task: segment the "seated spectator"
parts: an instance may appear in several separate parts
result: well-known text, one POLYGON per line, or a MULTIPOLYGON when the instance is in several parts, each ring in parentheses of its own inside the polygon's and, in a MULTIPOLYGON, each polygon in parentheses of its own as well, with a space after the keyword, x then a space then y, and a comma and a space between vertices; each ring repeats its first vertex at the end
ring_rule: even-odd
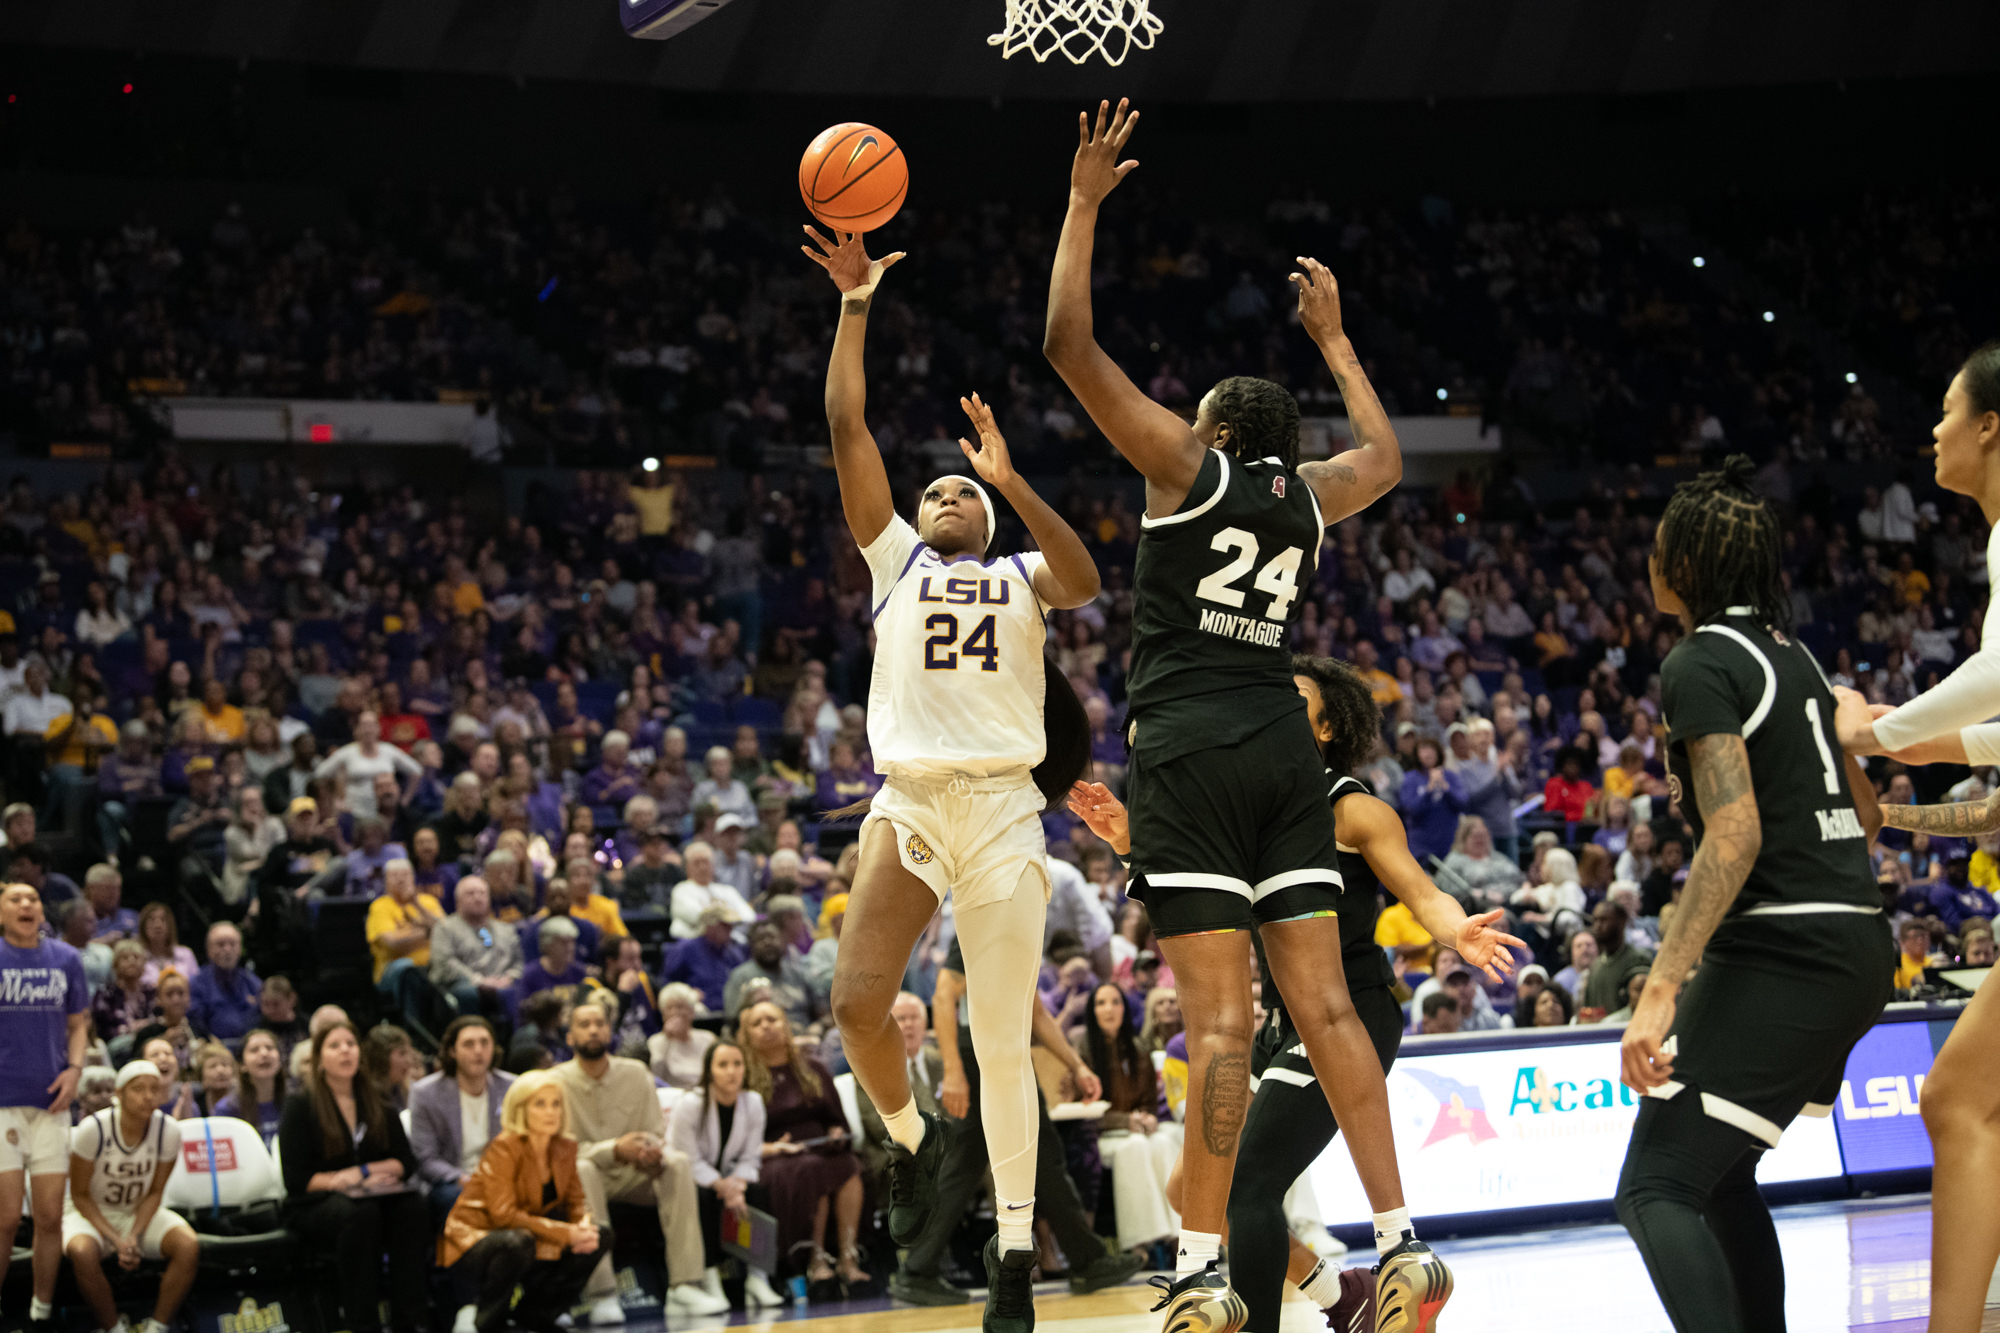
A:
POLYGON ((1181 1033, 1185 1026, 1178 1001, 1177 991, 1169 987, 1154 987, 1145 996, 1142 1025, 1137 1041, 1140 1051, 1149 1061, 1155 1051, 1164 1051, 1173 1037, 1181 1033))
POLYGON ((564 868, 568 887, 568 910, 571 917, 593 924, 602 940, 629 934, 615 899, 598 892, 599 869, 595 860, 586 856, 569 859, 564 868))
POLYGON ((703 909, 697 920, 699 933, 667 947, 661 981, 686 983, 701 994, 703 1004, 709 1012, 720 1013, 724 1011, 728 980, 735 969, 748 959, 748 949, 734 942, 732 909, 719 905, 712 905, 703 909))
POLYGON ((1447 1035, 1457 1033, 1460 1029, 1462 1016, 1458 1001, 1451 993, 1440 990, 1425 996, 1420 1006, 1419 1033, 1423 1035, 1447 1035))
POLYGON ((51 916, 59 938, 78 951, 90 994, 94 995, 109 981, 112 962, 112 951, 110 946, 93 939, 96 919, 91 903, 82 896, 62 903, 51 916))
POLYGON ((257 1026, 275 1036, 288 1063, 291 1049, 308 1036, 306 1025, 297 1015, 297 993, 289 979, 281 974, 266 980, 259 996, 260 1017, 257 1026))
POLYGON ((761 885, 755 858, 746 848, 747 831, 754 821, 746 821, 733 814, 725 813, 717 820, 713 847, 714 873, 715 881, 732 889, 746 902, 760 895, 761 885))
POLYGON ((516 990, 521 1000, 551 990, 558 991, 566 1001, 588 978, 588 970, 578 959, 578 925, 566 917, 558 916, 541 923, 536 937, 540 952, 526 964, 516 990))
POLYGON ((450 1022, 439 1040, 438 1071, 418 1080, 409 1094, 409 1137, 418 1175, 425 1185, 433 1218, 440 1225, 478 1166, 482 1152, 502 1129, 502 1103, 515 1077, 496 1068, 496 1038, 490 1022, 476 1015, 463 1015, 450 1022))
POLYGON ((1621 1008, 1628 1002, 1627 985, 1636 972, 1649 971, 1653 954, 1627 942, 1626 933, 1629 918, 1625 908, 1614 902, 1606 901, 1598 904, 1591 915, 1590 932, 1597 944, 1598 958, 1592 963, 1582 991, 1581 1007, 1608 1012, 1621 1008))
POLYGON ((842 808, 873 796, 882 786, 882 778, 872 770, 859 764, 854 745, 844 740, 835 740, 828 749, 828 767, 818 775, 815 797, 818 809, 823 812, 842 808))
POLYGON ((201 1115, 210 1116, 221 1114, 215 1108, 235 1091, 240 1077, 240 1068, 227 1047, 212 1040, 202 1044, 195 1053, 193 1060, 196 1105, 201 1115))
POLYGON ((1470 899, 1469 910, 1476 913, 1504 907, 1522 884, 1523 877, 1518 865, 1496 852, 1492 837, 1484 821, 1475 814, 1460 817, 1450 854, 1444 858, 1437 882, 1449 892, 1466 895, 1470 899))
POLYGON ((5 852, 7 881, 27 883, 35 888, 43 902, 45 913, 52 915, 61 904, 82 899, 82 890, 69 877, 51 868, 53 863, 49 851, 42 843, 32 841, 8 847, 5 852))
POLYGON ((669 910, 673 886, 682 878, 682 867, 670 858, 671 847, 666 831, 656 826, 645 829, 638 837, 636 858, 625 861, 623 881, 619 887, 619 901, 627 911, 664 911, 669 910))
POLYGON ((458 1277, 461 1291, 473 1298, 475 1333, 500 1333, 510 1322, 527 1329, 549 1328, 575 1305, 593 1271, 611 1250, 612 1232, 593 1223, 578 1169, 578 1145, 571 1133, 563 1086, 555 1074, 540 1072, 525 1075, 503 1093, 491 1143, 455 1195, 438 1242, 437 1262, 458 1277))
POLYGON ((198 1118, 201 1113, 195 1097, 196 1085, 183 1077, 183 1070, 178 1053, 171 1042, 163 1036, 156 1036, 133 1044, 140 1057, 154 1066, 162 1080, 162 1106, 174 1120, 198 1118))
POLYGON ((192 1012, 213 1036, 228 1046, 238 1047, 244 1035, 257 1024, 260 1014, 259 998, 264 983, 240 964, 242 957, 242 936, 235 926, 227 922, 216 922, 209 930, 205 947, 209 962, 196 973, 191 986, 192 1012))
POLYGON ((70 1120, 72 1127, 100 1111, 112 1106, 115 1100, 115 1081, 117 1070, 107 1065, 87 1065, 79 1076, 77 1095, 71 1107, 70 1120))
POLYGON ((1643 994, 1643 990, 1650 974, 1650 967, 1642 967, 1633 971, 1629 976, 1626 1003, 1618 1009, 1607 1014, 1604 1022, 1629 1023, 1643 994))
POLYGON ((793 1026, 780 1005, 763 999, 748 1005, 737 1023, 737 1044, 745 1055, 747 1087, 760 1096, 766 1112, 761 1180, 770 1198, 770 1209, 778 1223, 779 1253, 791 1268, 796 1250, 811 1245, 804 1273, 809 1284, 839 1278, 851 1288, 873 1280, 861 1265, 858 1232, 865 1187, 830 1072, 795 1044, 793 1026), (841 1249, 838 1258, 826 1251, 829 1216, 837 1227, 841 1249), (829 1140, 821 1147, 807 1148, 807 1140, 829 1140))
POLYGON ((93 997, 91 1009, 96 1036, 106 1042, 135 1032, 150 1021, 155 1007, 155 988, 144 980, 146 952, 137 940, 121 940, 112 950, 112 975, 93 997))
POLYGON ((1608 853, 1612 858, 1622 855, 1627 846, 1632 823, 1631 803, 1623 797, 1606 794, 1602 804, 1602 824, 1591 840, 1592 844, 1608 853))
POLYGON ((452 906, 457 882, 466 872, 459 861, 443 859, 439 839, 436 830, 426 825, 415 828, 409 840, 412 863, 419 889, 431 893, 447 906, 452 906))
POLYGON ((1614 879, 1628 880, 1641 885, 1652 873, 1656 863, 1654 834, 1650 823, 1636 822, 1630 829, 1624 850, 1619 853, 1614 868, 1614 879))
POLYGON ((1517 1026, 1552 1027, 1568 1026, 1573 1020, 1574 1007, 1570 992, 1560 985, 1552 983, 1536 994, 1533 1006, 1531 1023, 1517 1026))
POLYGON ((1415 749, 1416 769, 1406 774, 1401 787, 1399 806, 1409 833, 1410 852, 1423 866, 1432 855, 1441 858, 1450 851, 1459 818, 1466 810, 1466 793, 1459 775, 1444 768, 1442 751, 1437 741, 1427 736, 1418 739, 1415 749))
POLYGON ((91 902, 96 920, 94 938, 106 944, 114 945, 121 941, 137 938, 138 913, 122 905, 122 878, 116 866, 99 862, 88 869, 84 883, 84 894, 91 902))
POLYGON ((172 967, 184 976, 192 976, 197 966, 192 950, 178 943, 176 922, 172 911, 164 903, 150 902, 139 910, 137 939, 147 953, 143 977, 146 984, 156 986, 159 973, 164 967, 172 967))
POLYGON ((163 794, 159 761, 151 754, 151 732, 145 722, 135 719, 123 724, 117 749, 100 760, 96 784, 100 799, 96 817, 100 844, 107 856, 121 856, 126 845, 135 809, 141 800, 160 798, 163 794))
MULTIPOLYGON (((707 1278, 711 1291, 719 1287, 721 1213, 725 1207, 742 1217, 750 1207, 770 1211, 769 1193, 759 1184, 764 1142, 765 1110, 761 1096, 745 1086, 747 1068, 743 1050, 735 1041, 711 1041, 702 1057, 694 1085, 700 1099, 683 1102, 670 1123, 670 1145, 690 1160, 701 1212, 701 1225, 708 1262, 707 1278)), ((745 1300, 752 1309, 775 1309, 785 1303, 758 1268, 745 1266, 745 1300)))
POLYGON ((517 1075, 536 1069, 551 1068, 571 1056, 566 1039, 569 1008, 561 991, 545 990, 520 1001, 518 1021, 508 1046, 504 1066, 506 1072, 517 1075))
POLYGON ((377 990, 391 1001, 397 1014, 408 1014, 421 1023, 428 1015, 430 990, 427 983, 432 932, 445 915, 437 898, 417 892, 412 865, 404 858, 390 861, 384 866, 384 892, 370 903, 364 930, 373 956, 373 975, 377 990))
POLYGON ((671 1086, 686 1089, 696 1087, 702 1077, 707 1052, 716 1042, 715 1033, 694 1027, 694 1018, 704 1009, 701 993, 691 986, 680 982, 671 982, 659 991, 660 1030, 647 1039, 648 1060, 654 1076, 671 1086))
POLYGON ((395 1023, 381 1022, 371 1028, 364 1039, 363 1058, 374 1084, 390 1106, 399 1113, 407 1110, 409 1093, 418 1077, 425 1072, 425 1063, 415 1050, 407 1032, 395 1023))
MULTIPOLYGON (((346 874, 344 892, 346 896, 365 900, 376 898, 385 891, 385 875, 388 864, 397 860, 408 864, 408 853, 402 845, 390 840, 388 822, 373 814, 357 817, 354 823, 354 835, 357 845, 345 856, 346 874)), ((412 865, 412 884, 415 870, 412 865)))
MULTIPOLYGON (((567 1041, 574 1056, 557 1067, 554 1074, 565 1094, 571 1118, 570 1131, 578 1142, 579 1172, 593 1218, 605 1224, 609 1200, 655 1206, 664 1240, 669 1286, 666 1304, 670 1314, 693 1315, 727 1313, 727 1299, 705 1288, 706 1250, 701 1235, 699 1206, 689 1157, 666 1146, 667 1129, 652 1078, 642 1063, 610 1054, 611 1022, 605 1003, 584 999, 572 1008, 567 1041)), ((592 1302, 592 1323, 622 1322, 622 1313, 616 1313, 617 1286, 608 1257, 594 1272, 580 1299, 592 1302)))
POLYGON ((719 815, 734 815, 746 825, 755 824, 756 816, 754 801, 744 783, 733 775, 733 755, 727 747, 713 746, 706 754, 704 761, 705 776, 694 785, 691 802, 696 805, 707 803, 714 805, 719 815))
POLYGON ((1642 908, 1647 916, 1661 917, 1665 910, 1675 899, 1686 875, 1684 844, 1677 837, 1669 837, 1659 843, 1653 870, 1641 881, 1642 908))
POLYGON ((187 794, 176 802, 168 814, 168 841, 176 856, 181 858, 179 877, 184 884, 218 883, 226 862, 226 830, 234 815, 231 805, 222 794, 214 760, 205 755, 195 755, 186 764, 187 794))
MULTIPOLYGON (((524 955, 532 956, 539 952, 538 936, 543 925, 550 920, 560 918, 569 922, 578 931, 577 952, 580 958, 594 960, 599 956, 604 934, 598 925, 575 911, 571 888, 572 880, 560 878, 550 880, 544 896, 544 908, 517 927, 524 955)), ((594 877, 594 865, 586 859, 580 858, 571 865, 591 866, 590 873, 594 877)))
POLYGON ((191 997, 189 979, 175 968, 162 969, 155 991, 155 1013, 151 1021, 137 1029, 134 1034, 134 1048, 142 1050, 154 1039, 164 1039, 173 1049, 177 1067, 183 1077, 192 1076, 194 1053, 209 1035, 204 1025, 190 1014, 191 997))
POLYGON ((674 938, 683 940, 692 937, 701 929, 699 922, 705 909, 717 905, 725 910, 732 925, 745 926, 755 919, 755 913, 745 898, 733 888, 715 880, 715 852, 708 843, 697 841, 685 845, 683 852, 687 877, 674 886, 670 899, 673 922, 670 929, 674 938))
POLYGON ((304 1243, 333 1258, 337 1277, 330 1290, 347 1328, 360 1332, 379 1329, 385 1255, 390 1325, 399 1331, 424 1327, 428 1318, 424 1271, 429 1229, 421 1194, 403 1187, 415 1179, 415 1161, 399 1117, 375 1088, 363 1065, 360 1033, 343 1018, 330 1023, 313 1037, 302 1089, 287 1100, 279 1132, 288 1226, 304 1243))
POLYGON ((282 844, 287 836, 284 822, 266 813, 262 790, 246 784, 234 797, 233 817, 225 832, 225 862, 221 879, 221 899, 232 909, 244 903, 249 894, 252 878, 272 849, 282 844))
POLYGON ((487 831, 490 820, 478 774, 468 769, 454 777, 445 794, 443 811, 429 824, 439 838, 442 856, 470 865, 474 863, 481 835, 487 831))
POLYGON ((487 881, 478 875, 469 875, 457 882, 454 912, 436 924, 431 935, 430 981, 450 998, 458 1015, 496 1015, 504 1011, 504 996, 519 982, 525 964, 518 930, 492 918, 487 881))
POLYGON ((317 741, 311 730, 302 730, 292 737, 289 743, 290 763, 270 773, 263 783, 267 809, 276 812, 290 809, 295 801, 312 796, 317 766, 317 741))
POLYGON ((779 928, 767 920, 751 927, 749 939, 750 958, 731 973, 725 988, 723 1011, 727 1017, 737 1017, 754 998, 776 1003, 796 1029, 806 1031, 828 1015, 827 1002, 811 987, 797 957, 787 947, 779 928))
POLYGON ((1930 929, 1923 920, 1910 919, 1903 922, 1897 932, 1900 950, 1897 956, 1894 983, 1896 989, 1905 990, 1924 984, 1926 971, 1933 966, 1930 929))
POLYGON ((631 739, 626 732, 614 729, 605 733, 600 744, 600 764, 582 776, 578 798, 590 806, 607 805, 621 806, 641 794, 643 773, 629 761, 631 739))
POLYGON ((1515 979, 1515 998, 1510 1017, 1513 1026, 1518 1028, 1534 1026, 1535 997, 1550 984, 1548 971, 1542 965, 1531 963, 1521 968, 1515 979))
POLYGON ((1612 796, 1629 799, 1640 790, 1640 781, 1645 771, 1645 756, 1640 744, 1629 739, 1619 746, 1616 765, 1603 769, 1604 790, 1612 796))
POLYGON ((1511 901, 1520 922, 1546 943, 1561 944, 1582 926, 1588 899, 1580 883, 1576 858, 1565 849, 1558 847, 1547 851, 1541 861, 1541 883, 1518 890, 1511 901))
POLYGON ((1428 974, 1436 952, 1436 942, 1405 904, 1395 899, 1377 917, 1373 938, 1377 945, 1392 951, 1395 969, 1399 977, 1406 969, 1428 974))
POLYGON ((802 965, 809 982, 821 994, 829 994, 837 959, 838 948, 849 896, 846 892, 828 893, 822 902, 814 942, 804 957, 802 965))
POLYGON ((1957 934, 1967 921, 1976 918, 1989 921, 2000 915, 2000 904, 1991 892, 1970 882, 1968 870, 1973 850, 1962 843, 1953 843, 1943 858, 1943 879, 1928 894, 1930 911, 1943 922, 1948 932, 1957 934))
POLYGON ((1596 937, 1589 931, 1579 930, 1568 939, 1567 946, 1568 964, 1554 975, 1551 982, 1573 996, 1579 993, 1590 967, 1598 957, 1596 937))
POLYGON ((641 943, 633 937, 625 936, 607 940, 603 947, 601 959, 604 987, 617 997, 618 1013, 614 1021, 614 1049, 632 1058, 646 1060, 648 1039, 661 1029, 660 1016, 651 981, 643 965, 641 943))
POLYGON ((481 875, 487 881, 494 918, 504 923, 517 924, 539 910, 539 894, 532 865, 523 854, 502 845, 487 855, 481 864, 481 875))
POLYGON ((141 1059, 124 1064, 114 1079, 115 1105, 98 1110, 68 1134, 70 1190, 63 1209, 62 1252, 69 1258, 78 1288, 103 1330, 127 1328, 103 1268, 114 1255, 123 1269, 135 1269, 141 1260, 165 1261, 151 1315, 141 1326, 141 1333, 166 1333, 196 1278, 200 1249, 199 1238, 183 1218, 160 1204, 180 1154, 181 1133, 177 1124, 160 1109, 161 1081, 155 1068, 141 1059))
POLYGON ((1572 824, 1582 820, 1595 789, 1584 776, 1588 766, 1580 748, 1569 746, 1558 752, 1555 762, 1556 772, 1544 786, 1544 808, 1553 813, 1560 814, 1572 824))
POLYGON ((1099 1152, 1111 1173, 1118 1227, 1118 1248, 1127 1250, 1152 1243, 1174 1233, 1175 1227, 1167 1202, 1167 1184, 1180 1155, 1181 1125, 1160 1119, 1160 1087, 1150 1058, 1140 1051, 1134 1037, 1123 993, 1113 984, 1101 984, 1091 996, 1091 1017, 1074 1043, 1078 1054, 1101 1083, 1109 1108, 1099 1123, 1099 1152))
POLYGON ((423 769, 408 755, 396 746, 382 742, 378 713, 364 709, 355 716, 352 741, 333 750, 315 769, 315 776, 325 777, 338 773, 346 777, 349 807, 358 820, 378 816, 374 783, 377 774, 388 774, 399 781, 420 776, 423 769))
POLYGON ((255 1126, 268 1147, 276 1142, 286 1095, 283 1047, 279 1036, 267 1030, 258 1028, 245 1035, 237 1085, 210 1106, 210 1115, 241 1119, 255 1126))

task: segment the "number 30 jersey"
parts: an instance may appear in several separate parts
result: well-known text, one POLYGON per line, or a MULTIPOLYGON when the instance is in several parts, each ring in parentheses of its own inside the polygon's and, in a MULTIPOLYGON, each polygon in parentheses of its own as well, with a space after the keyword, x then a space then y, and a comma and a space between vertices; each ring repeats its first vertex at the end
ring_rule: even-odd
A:
POLYGON ((960 775, 979 780, 1027 774, 1045 758, 1044 703, 1045 607, 1033 588, 1033 577, 1046 561, 1039 553, 1022 553, 981 561, 967 554, 946 562, 899 516, 862 553, 872 572, 876 644, 868 710, 868 734, 878 773, 939 782, 960 775))
POLYGON ((1309 485, 1274 458, 1246 461, 1210 449, 1183 504, 1173 515, 1142 519, 1134 581, 1133 656, 1129 682, 1130 713, 1137 723, 1135 744, 1157 763, 1200 749, 1235 744, 1303 704, 1291 677, 1289 630, 1313 581, 1324 528, 1319 504, 1309 485))
POLYGON ((161 1110, 154 1111, 146 1131, 135 1144, 121 1141, 118 1128, 121 1111, 116 1103, 80 1121, 71 1134, 71 1154, 93 1162, 89 1193, 100 1209, 113 1217, 131 1215, 152 1185, 157 1168, 172 1170, 182 1139, 180 1125, 161 1110))

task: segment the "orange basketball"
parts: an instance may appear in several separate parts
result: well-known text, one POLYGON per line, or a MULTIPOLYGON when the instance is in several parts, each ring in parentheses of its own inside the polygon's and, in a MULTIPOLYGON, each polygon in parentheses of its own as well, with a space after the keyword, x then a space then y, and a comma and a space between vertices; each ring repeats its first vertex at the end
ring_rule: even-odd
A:
POLYGON ((908 191, 907 163, 894 139, 873 126, 851 122, 834 125, 817 135, 805 152, 799 167, 799 184, 806 207, 821 224, 844 232, 867 232, 885 225, 902 206, 908 191))

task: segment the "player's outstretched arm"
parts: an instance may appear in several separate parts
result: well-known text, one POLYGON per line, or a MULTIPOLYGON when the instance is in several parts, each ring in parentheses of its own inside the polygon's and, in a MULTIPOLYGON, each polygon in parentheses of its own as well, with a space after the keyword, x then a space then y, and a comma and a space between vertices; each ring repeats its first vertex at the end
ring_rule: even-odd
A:
POLYGON ((1157 499, 1167 512, 1177 507, 1194 483, 1204 452, 1186 421, 1144 395, 1095 341, 1090 284, 1095 225, 1102 200, 1138 163, 1117 161, 1140 116, 1122 99, 1113 114, 1108 102, 1100 104, 1094 128, 1087 113, 1079 114, 1079 145, 1074 162, 1069 203, 1052 272, 1044 351, 1050 362, 1107 438, 1149 482, 1149 513, 1157 499))
POLYGON ((1496 983, 1503 983, 1516 967, 1510 948, 1525 947, 1524 942, 1493 927, 1505 914, 1496 910, 1468 918, 1458 901, 1436 887, 1409 851, 1405 827, 1396 812, 1380 799, 1356 792, 1341 799, 1337 807, 1340 841, 1359 850, 1384 887, 1406 906, 1436 941, 1453 947, 1471 965, 1479 968, 1496 983))
POLYGON ((1690 867, 1674 920, 1652 965, 1649 982, 1623 1037, 1622 1081, 1640 1091, 1665 1083, 1672 1077, 1672 1060, 1662 1049, 1672 1022, 1680 987, 1741 890, 1761 850, 1762 831, 1746 746, 1741 734, 1717 733, 1695 737, 1687 745, 1697 807, 1704 816, 1705 831, 1690 867))
POLYGON ((1403 462, 1395 432, 1344 331, 1337 283, 1332 273, 1316 259, 1299 256, 1302 271, 1292 273, 1289 280, 1298 288, 1298 311, 1302 325, 1315 342, 1334 377, 1345 404, 1355 446, 1326 461, 1303 464, 1298 470, 1317 495, 1325 522, 1329 525, 1360 511, 1400 482, 1403 462))
POLYGON ((866 385, 863 355, 867 315, 872 296, 886 269, 904 257, 902 251, 871 261, 859 233, 840 233, 837 245, 809 225, 803 229, 819 248, 801 245, 802 252, 828 272, 841 294, 841 309, 827 377, 825 403, 844 513, 856 543, 865 548, 875 541, 894 516, 893 497, 878 448, 865 422, 866 385))
POLYGON ((2000 830, 2000 791, 1980 801, 1921 806, 1901 805, 1878 805, 1882 823, 1889 827, 1930 834, 1934 836, 1973 837, 2000 830))
POLYGON ((1044 602, 1059 609, 1073 609, 1094 600, 1100 589, 1100 576, 1085 546, 1073 529, 1047 505, 1011 465, 1011 456, 990 408, 976 394, 960 400, 978 438, 978 446, 961 436, 961 449, 979 477, 1007 498, 1027 526, 1046 562, 1035 577, 1035 590, 1044 602))

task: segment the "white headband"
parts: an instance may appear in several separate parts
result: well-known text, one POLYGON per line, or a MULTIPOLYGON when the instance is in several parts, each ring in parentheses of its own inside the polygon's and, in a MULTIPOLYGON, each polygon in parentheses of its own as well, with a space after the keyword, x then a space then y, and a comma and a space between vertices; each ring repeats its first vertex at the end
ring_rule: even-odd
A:
POLYGON ((931 482, 932 487, 944 481, 957 480, 971 486, 979 496, 984 509, 987 522, 987 530, 980 554, 984 554, 989 550, 997 531, 997 521, 993 504, 986 490, 976 479, 960 474, 946 474, 931 482))

